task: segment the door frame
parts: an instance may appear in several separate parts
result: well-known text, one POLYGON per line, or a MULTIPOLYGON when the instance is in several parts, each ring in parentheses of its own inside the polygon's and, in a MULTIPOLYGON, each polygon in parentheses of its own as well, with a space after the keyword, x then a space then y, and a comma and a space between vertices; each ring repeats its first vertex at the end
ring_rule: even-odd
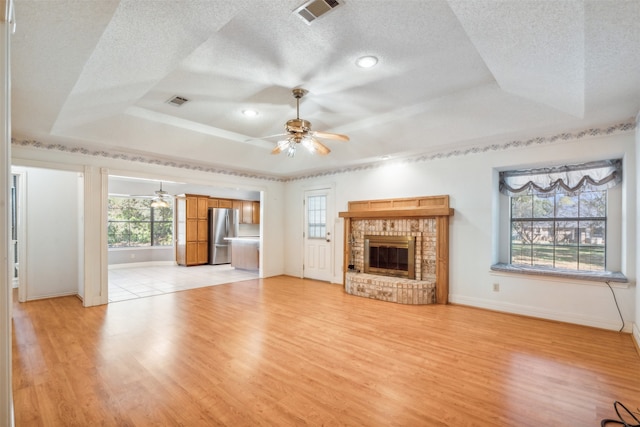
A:
POLYGON ((27 200, 26 196, 27 182, 27 172, 25 168, 15 166, 11 168, 11 174, 17 176, 16 193, 17 191, 16 204, 15 208, 17 211, 16 219, 18 250, 18 302, 25 302, 27 294, 27 265, 28 261, 27 256, 27 232, 26 228, 27 200))
POLYGON ((335 230, 335 224, 338 219, 336 211, 335 184, 327 184, 323 185, 316 185, 303 188, 302 201, 302 232, 301 247, 302 259, 301 278, 305 278, 305 270, 304 266, 306 258, 306 247, 305 247, 307 228, 307 208, 306 204, 307 194, 325 190, 331 202, 327 204, 327 233, 330 233, 331 238, 329 244, 329 255, 330 283, 337 283, 335 271, 336 267, 335 262, 336 258, 335 253, 335 243, 336 239, 335 230))

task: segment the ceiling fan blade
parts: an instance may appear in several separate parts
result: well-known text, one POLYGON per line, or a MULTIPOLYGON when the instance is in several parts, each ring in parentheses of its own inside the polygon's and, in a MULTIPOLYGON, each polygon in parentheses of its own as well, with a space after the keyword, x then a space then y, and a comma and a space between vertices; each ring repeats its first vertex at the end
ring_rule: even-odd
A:
POLYGON ((278 141, 277 144, 271 152, 271 154, 279 154, 283 150, 289 145, 289 141, 287 140, 280 140, 282 141, 278 141))
POLYGON ((264 136, 256 138, 251 138, 254 140, 261 140, 285 136, 289 134, 285 133, 278 133, 280 134, 275 134, 267 136, 264 136))
POLYGON ((325 155, 329 154, 331 150, 326 146, 314 138, 308 137, 310 138, 305 138, 301 143, 312 153, 321 155, 325 155))
POLYGON ((314 136, 325 139, 331 139, 335 140, 346 141, 345 142, 350 140, 348 136, 346 135, 333 133, 318 131, 314 131, 310 133, 314 136))

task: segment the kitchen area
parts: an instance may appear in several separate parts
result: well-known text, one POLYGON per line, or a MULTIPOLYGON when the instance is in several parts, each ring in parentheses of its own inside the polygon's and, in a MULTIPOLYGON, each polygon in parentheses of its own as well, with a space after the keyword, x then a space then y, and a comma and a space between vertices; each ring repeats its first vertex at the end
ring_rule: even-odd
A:
POLYGON ((194 194, 185 194, 175 197, 176 251, 176 263, 183 266, 230 264, 233 268, 242 270, 259 271, 260 225, 260 201, 255 201, 224 199, 194 194))

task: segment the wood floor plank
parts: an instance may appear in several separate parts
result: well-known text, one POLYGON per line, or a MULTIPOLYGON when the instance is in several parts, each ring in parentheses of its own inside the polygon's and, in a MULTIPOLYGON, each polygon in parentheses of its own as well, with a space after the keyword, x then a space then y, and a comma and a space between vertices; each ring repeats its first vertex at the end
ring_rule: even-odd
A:
POLYGON ((204 288, 86 308, 73 296, 14 305, 13 383, 17 426, 58 426, 81 425, 124 426, 216 426, 333 425, 398 426, 528 426, 599 425, 600 419, 613 416, 613 401, 619 400, 634 408, 640 406, 640 359, 628 334, 530 318, 453 305, 407 306, 347 295, 340 286, 283 276, 204 288))

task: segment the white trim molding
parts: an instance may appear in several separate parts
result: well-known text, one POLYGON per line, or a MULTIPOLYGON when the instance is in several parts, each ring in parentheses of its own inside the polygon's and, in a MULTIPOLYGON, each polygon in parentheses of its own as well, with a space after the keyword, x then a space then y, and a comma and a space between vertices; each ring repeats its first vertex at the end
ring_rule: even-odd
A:
POLYGON ((0 203, 0 224, 0 239, 3 243, 0 247, 0 259, 3 260, 0 267, 0 324, 0 377, 4 380, 0 382, 0 426, 14 426, 12 384, 12 310, 13 298, 12 279, 13 263, 9 256, 10 226, 10 214, 9 210, 11 169, 11 77, 10 73, 11 25, 9 21, 13 11, 13 0, 4 0, 2 4, 3 10, 3 17, 0 27, 0 95, 2 100, 0 105, 0 139, 2 147, 0 151, 0 203))

